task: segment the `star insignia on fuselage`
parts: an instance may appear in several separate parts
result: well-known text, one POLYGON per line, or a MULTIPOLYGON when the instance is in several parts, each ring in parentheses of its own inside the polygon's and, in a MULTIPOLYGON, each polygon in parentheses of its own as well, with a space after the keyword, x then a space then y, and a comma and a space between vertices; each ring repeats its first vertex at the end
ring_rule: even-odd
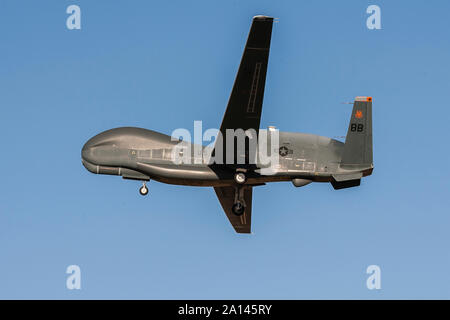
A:
POLYGON ((289 152, 289 149, 287 147, 283 146, 279 148, 279 155, 283 157, 287 156, 289 152))

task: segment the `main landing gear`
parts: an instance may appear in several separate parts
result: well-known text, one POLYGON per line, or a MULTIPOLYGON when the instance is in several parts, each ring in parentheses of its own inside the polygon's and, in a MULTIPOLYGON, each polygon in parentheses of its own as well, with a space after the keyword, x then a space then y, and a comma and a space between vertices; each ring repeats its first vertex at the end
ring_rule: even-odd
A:
POLYGON ((241 216, 245 211, 245 207, 243 203, 241 201, 237 201, 237 202, 233 204, 232 208, 232 212, 237 216, 241 216))
POLYGON ((237 184, 241 185, 245 183, 247 179, 245 173, 241 172, 237 172, 234 176, 234 179, 237 184))
POLYGON ((244 196, 245 187, 244 185, 247 180, 246 176, 244 172, 238 172, 234 175, 234 179, 237 185, 235 187, 235 198, 234 203, 232 207, 232 211, 236 216, 240 216, 244 214, 246 205, 245 203, 244 196))
POLYGON ((146 185, 146 182, 144 181, 142 186, 139 190, 139 193, 143 196, 147 195, 148 193, 148 189, 146 185))

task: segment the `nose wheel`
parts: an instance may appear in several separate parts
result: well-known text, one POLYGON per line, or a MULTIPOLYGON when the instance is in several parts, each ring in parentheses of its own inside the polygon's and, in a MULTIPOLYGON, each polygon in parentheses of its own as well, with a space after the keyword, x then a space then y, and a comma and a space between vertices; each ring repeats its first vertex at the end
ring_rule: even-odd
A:
POLYGON ((139 193, 143 196, 147 195, 148 193, 148 187, 147 189, 146 184, 147 183, 143 182, 143 186, 139 189, 139 193))

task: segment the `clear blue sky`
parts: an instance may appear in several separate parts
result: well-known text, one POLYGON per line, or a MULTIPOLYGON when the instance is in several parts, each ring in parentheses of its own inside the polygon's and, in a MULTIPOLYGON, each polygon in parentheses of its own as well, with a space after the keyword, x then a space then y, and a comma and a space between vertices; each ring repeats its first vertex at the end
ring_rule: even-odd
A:
POLYGON ((0 216, 0 298, 171 298, 184 299, 211 298, 450 298, 449 126, 450 52, 449 1, 190 1, 35 1, 1 0, 0 5, 0 134, 1 143, 0 216), (202 120, 205 128, 218 127, 223 115, 253 15, 271 15, 281 19, 274 27, 261 126, 276 125, 281 131, 297 131, 333 137, 345 135, 352 106, 341 103, 360 95, 373 95, 374 171, 358 188, 336 191, 328 184, 313 184, 296 190, 291 183, 279 183, 257 188, 254 193, 253 236, 234 234, 212 190, 150 183, 148 197, 138 195, 139 182, 88 173, 80 162, 80 150, 85 141, 101 131, 118 126, 138 126, 170 134, 175 128, 192 128, 194 120, 202 120), (372 3, 381 6, 382 31, 366 29, 366 7, 372 3), (77 3, 82 9, 82 30, 66 29, 66 7, 77 3), (67 265, 80 265, 82 273, 82 290, 66 290, 67 265), (381 266, 381 291, 366 289, 366 267, 373 264, 381 266))

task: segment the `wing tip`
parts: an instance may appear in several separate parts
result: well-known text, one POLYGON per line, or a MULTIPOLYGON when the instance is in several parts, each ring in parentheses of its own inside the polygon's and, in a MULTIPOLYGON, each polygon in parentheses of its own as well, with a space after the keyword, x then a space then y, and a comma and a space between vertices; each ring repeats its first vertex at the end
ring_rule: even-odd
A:
POLYGON ((242 230, 235 228, 236 233, 241 234, 252 234, 251 230, 242 230))
POLYGON ((261 15, 255 15, 253 18, 253 20, 264 21, 269 20, 273 20, 274 18, 269 16, 261 15))

